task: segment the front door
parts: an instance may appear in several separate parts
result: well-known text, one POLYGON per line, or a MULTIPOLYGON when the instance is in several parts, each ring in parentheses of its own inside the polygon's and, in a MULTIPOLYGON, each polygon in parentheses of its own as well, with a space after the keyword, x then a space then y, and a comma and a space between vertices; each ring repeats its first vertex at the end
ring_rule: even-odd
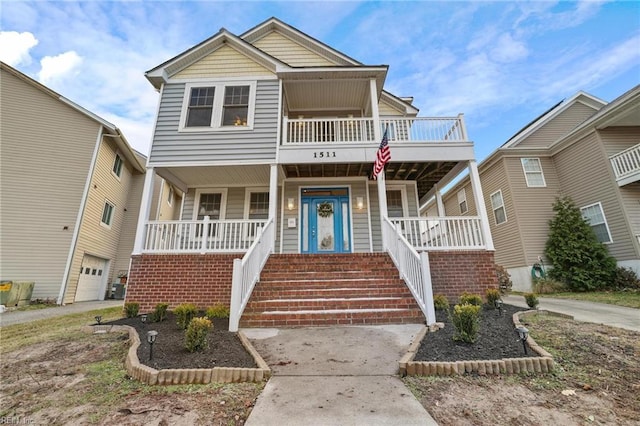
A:
POLYGON ((349 196, 347 188, 331 188, 327 189, 302 189, 302 202, 301 221, 302 225, 301 240, 301 253, 347 253, 352 251, 349 206, 349 196))

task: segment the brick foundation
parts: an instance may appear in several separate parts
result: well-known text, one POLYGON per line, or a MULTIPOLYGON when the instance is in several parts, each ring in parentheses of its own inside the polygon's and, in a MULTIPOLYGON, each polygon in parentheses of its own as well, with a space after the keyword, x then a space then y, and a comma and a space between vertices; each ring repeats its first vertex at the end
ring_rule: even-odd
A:
POLYGON ((229 306, 230 302, 233 267, 233 259, 242 258, 242 254, 181 254, 177 255, 163 254, 146 254, 133 256, 127 285, 126 302, 136 302, 140 304, 140 312, 147 312, 153 309, 157 303, 169 303, 170 310, 182 303, 192 303, 202 309, 218 304, 229 306))
POLYGON ((432 281, 433 295, 441 294, 446 296, 450 303, 457 303, 460 295, 464 292, 481 295, 484 299, 486 288, 499 288, 495 271, 494 252, 486 251, 449 251, 447 252, 429 252, 429 259, 432 281))

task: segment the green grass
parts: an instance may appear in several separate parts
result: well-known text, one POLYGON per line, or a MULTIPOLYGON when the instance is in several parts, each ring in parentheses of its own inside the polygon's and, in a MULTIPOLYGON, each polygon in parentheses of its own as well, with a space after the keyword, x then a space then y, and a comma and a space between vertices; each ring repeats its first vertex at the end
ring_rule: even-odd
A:
MULTIPOLYGON (((537 294, 541 298, 554 298, 580 300, 601 303, 609 304, 640 309, 640 292, 622 291, 604 291, 600 292, 568 292, 541 294, 537 294)), ((523 296, 524 292, 516 292, 514 291, 509 294, 523 296)))

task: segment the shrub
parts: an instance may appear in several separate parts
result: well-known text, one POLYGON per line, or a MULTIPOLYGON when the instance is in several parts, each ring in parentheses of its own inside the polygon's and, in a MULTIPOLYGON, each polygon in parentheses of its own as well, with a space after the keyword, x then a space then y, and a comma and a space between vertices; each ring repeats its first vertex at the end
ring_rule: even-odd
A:
POLYGON ((158 303, 155 307, 154 311, 151 314, 151 321, 154 322, 162 322, 166 317, 166 313, 168 309, 168 303, 158 303))
POLYGON ((460 297, 460 304, 469 304, 477 306, 481 306, 483 302, 481 297, 480 295, 472 294, 464 292, 460 297))
POLYGON ((177 306, 173 311, 173 312, 176 317, 177 326, 184 330, 187 328, 191 320, 196 316, 197 312, 197 307, 190 303, 184 303, 177 306))
POLYGON ((501 299, 501 296, 499 290, 490 288, 486 290, 485 294, 487 302, 487 304, 490 309, 494 309, 496 306, 496 302, 501 299))
POLYGON ((482 306, 469 304, 458 304, 460 305, 455 305, 451 317, 452 322, 456 329, 456 332, 453 339, 469 343, 473 343, 476 339, 479 326, 479 315, 481 307, 482 306))
POLYGON ((615 277, 611 287, 616 290, 640 290, 640 280, 635 272, 631 268, 621 267, 616 267, 615 277))
POLYGON ((580 210, 569 197, 557 198, 552 208, 556 214, 549 224, 549 235, 545 247, 546 257, 551 261, 553 268, 549 272, 549 277, 565 283, 571 291, 594 291, 605 287, 614 280, 616 273, 616 260, 610 256, 605 245, 599 242, 593 229, 583 217, 580 210))
POLYGON ((537 297, 535 293, 525 293, 524 295, 527 305, 531 308, 536 309, 539 303, 538 297, 537 297))
POLYGON ((212 327, 212 323, 208 318, 202 317, 197 317, 190 321, 185 334, 185 347, 190 352, 202 351, 208 347, 207 334, 212 327))
POLYGON ((536 279, 533 285, 533 289, 535 293, 540 294, 544 294, 560 292, 566 290, 565 284, 557 280, 547 277, 543 278, 536 279))
POLYGON ((124 305, 124 312, 127 318, 133 318, 138 316, 139 308, 139 303, 133 302, 126 302, 124 305))
POLYGON ((229 318, 230 314, 230 308, 222 304, 217 304, 217 305, 210 307, 206 310, 206 316, 211 319, 216 318, 229 318))
POLYGON ((495 265, 495 272, 497 277, 499 288, 500 293, 504 295, 504 294, 508 294, 511 290, 513 285, 511 279, 510 275, 505 267, 499 265, 495 265))
POLYGON ((448 310, 449 306, 449 304, 448 300, 446 296, 439 294, 441 295, 438 295, 434 296, 434 306, 436 310, 448 310))

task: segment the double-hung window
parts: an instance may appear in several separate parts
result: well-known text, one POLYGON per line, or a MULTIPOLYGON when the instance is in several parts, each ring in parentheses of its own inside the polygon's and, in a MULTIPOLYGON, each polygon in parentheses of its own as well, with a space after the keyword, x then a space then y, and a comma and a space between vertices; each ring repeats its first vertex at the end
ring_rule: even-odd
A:
POLYGON ((252 129, 255 104, 256 82, 237 82, 190 83, 186 84, 180 126, 180 131, 224 131, 244 129, 252 129))
POLYGON ((611 243, 612 241, 611 235, 608 226, 601 203, 600 202, 580 208, 582 216, 590 225, 593 229, 598 240, 602 243, 611 243))
POLYGON ((113 220, 113 215, 115 208, 115 206, 111 203, 109 201, 105 201, 101 220, 101 224, 106 227, 110 228, 113 220))
POLYGON ((118 154, 115 155, 114 163, 112 169, 113 174, 119 179, 120 179, 124 163, 122 157, 118 154))
MULTIPOLYGON (((212 221, 224 220, 225 216, 224 212, 226 203, 226 189, 222 189, 218 190, 196 190, 196 209, 194 212, 194 220, 203 221, 206 215, 212 221)), ((208 237, 216 237, 219 233, 220 224, 214 223, 209 225, 208 237)), ((199 238, 203 234, 202 230, 204 225, 200 223, 196 225, 196 234, 199 238)))
POLYGON ((405 216, 404 208, 403 195, 402 190, 398 189, 391 189, 386 191, 388 218, 401 218, 405 216))
POLYGON ((507 221, 506 211, 502 194, 501 190, 499 190, 490 195, 491 203, 494 214, 495 221, 496 225, 498 225, 507 221))
POLYGON ((466 197, 466 192, 464 188, 457 192, 457 198, 460 210, 460 214, 464 214, 467 213, 468 209, 466 197))
POLYGON ((257 233, 258 228, 262 227, 262 224, 255 221, 268 219, 269 209, 269 192, 260 190, 247 190, 246 209, 246 218, 250 220, 247 230, 245 234, 250 238, 254 237, 257 233))
POLYGON ((539 158, 521 158, 521 161, 526 181, 528 187, 545 187, 546 185, 542 168, 541 163, 539 158))

